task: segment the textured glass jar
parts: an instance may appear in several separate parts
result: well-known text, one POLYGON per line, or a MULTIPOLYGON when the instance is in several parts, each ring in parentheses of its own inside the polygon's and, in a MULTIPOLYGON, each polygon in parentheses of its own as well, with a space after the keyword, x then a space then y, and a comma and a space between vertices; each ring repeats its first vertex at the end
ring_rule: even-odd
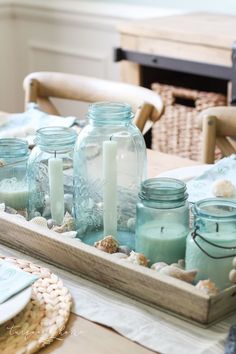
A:
POLYGON ((89 124, 82 131, 79 135, 75 148, 74 161, 74 189, 75 213, 78 235, 85 243, 91 244, 105 236, 110 234, 117 238, 120 244, 127 245, 133 249, 134 246, 135 206, 137 201, 140 185, 146 174, 146 149, 144 140, 142 135, 138 128, 132 123, 133 114, 129 105, 120 103, 110 103, 102 102, 91 105, 88 112, 89 124))
POLYGON ((73 150, 77 135, 73 129, 60 127, 46 127, 38 130, 36 135, 35 146, 32 151, 29 159, 28 170, 28 178, 30 194, 29 197, 29 217, 42 216, 48 219, 53 219, 58 225, 62 224, 63 218, 66 211, 72 214, 73 196, 73 150))
POLYGON ((139 196, 140 200, 137 206, 136 233, 136 251, 144 254, 149 260, 151 264, 158 262, 165 262, 169 264, 176 262, 180 259, 184 258, 185 254, 186 238, 189 231, 189 211, 187 199, 186 186, 182 181, 170 178, 153 178, 147 180, 142 183, 140 195, 139 196))
POLYGON ((5 138, 0 140, 0 203, 4 203, 8 206, 13 208, 17 210, 21 210, 28 207, 28 190, 26 169, 27 167, 27 162, 29 155, 28 143, 24 140, 13 138, 5 138))
POLYGON ((218 198, 212 198, 199 201, 194 205, 192 210, 194 215, 194 230, 190 232, 187 239, 186 256, 186 269, 197 269, 198 271, 196 278, 196 281, 203 279, 209 279, 213 281, 219 289, 223 289, 230 285, 229 277, 229 273, 232 268, 232 262, 233 258, 236 254, 236 204, 235 202, 218 198))

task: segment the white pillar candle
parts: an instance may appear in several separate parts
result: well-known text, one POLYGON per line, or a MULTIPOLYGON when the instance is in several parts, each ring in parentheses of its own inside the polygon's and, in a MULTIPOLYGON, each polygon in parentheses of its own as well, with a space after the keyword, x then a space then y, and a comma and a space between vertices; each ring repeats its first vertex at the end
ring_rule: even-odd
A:
POLYGON ((116 237, 117 233, 117 163, 116 159, 117 153, 117 141, 104 141, 103 146, 103 176, 104 180, 103 193, 103 218, 104 232, 104 236, 109 235, 116 237))
POLYGON ((64 196, 63 173, 63 162, 61 158, 54 157, 49 159, 48 164, 49 181, 50 199, 51 218, 58 224, 62 224, 64 216, 64 196))

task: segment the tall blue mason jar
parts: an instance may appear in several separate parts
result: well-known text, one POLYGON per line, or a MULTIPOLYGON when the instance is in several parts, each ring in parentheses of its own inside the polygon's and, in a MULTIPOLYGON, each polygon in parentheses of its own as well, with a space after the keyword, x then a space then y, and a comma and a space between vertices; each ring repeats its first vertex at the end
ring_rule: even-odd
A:
POLYGON ((134 240, 136 209, 135 207, 141 183, 146 175, 146 149, 144 140, 142 135, 138 128, 132 123, 133 116, 131 108, 128 104, 108 102, 101 102, 90 105, 88 113, 89 123, 82 131, 79 135, 75 148, 74 159, 74 209, 78 235, 86 244, 91 244, 105 236, 111 235, 117 238, 120 244, 134 248, 134 240))
POLYGON ((53 219, 56 224, 61 225, 66 211, 72 214, 73 186, 73 156, 74 146, 77 136, 76 132, 72 129, 63 127, 46 127, 38 130, 36 135, 35 146, 32 151, 29 159, 28 168, 28 180, 30 193, 29 196, 29 219, 38 216, 42 216, 48 219, 53 219))
POLYGON ((0 140, 0 203, 5 203, 7 207, 11 207, 17 210, 21 210, 28 207, 28 200, 29 192, 28 194, 27 175, 27 163, 29 155, 28 143, 24 140, 13 138, 4 138, 0 140))

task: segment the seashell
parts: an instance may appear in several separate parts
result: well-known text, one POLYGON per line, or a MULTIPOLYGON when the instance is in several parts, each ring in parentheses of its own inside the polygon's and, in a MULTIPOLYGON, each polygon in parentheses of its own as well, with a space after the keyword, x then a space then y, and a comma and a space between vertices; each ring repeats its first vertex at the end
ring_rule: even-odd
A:
POLYGON ((153 268, 151 269, 154 269, 160 273, 176 278, 189 283, 192 283, 197 273, 197 270, 188 270, 188 271, 172 265, 166 265, 165 267, 163 263, 162 266, 153 268))
POLYGON ((1 203, 0 206, 0 212, 4 212, 5 210, 5 203, 1 203))
POLYGON ((28 212, 26 208, 18 210, 18 214, 21 215, 26 219, 28 219, 28 212))
MULTIPOLYGON (((77 235, 77 231, 69 231, 61 233, 61 235, 67 237, 71 238, 75 238, 77 235)), ((82 241, 80 239, 77 240, 82 241)))
POLYGON ((53 230, 59 233, 62 233, 70 231, 74 231, 75 229, 75 225, 73 217, 67 212, 66 212, 65 216, 64 216, 62 225, 58 226, 57 225, 52 227, 53 230))
POLYGON ((132 250, 128 258, 124 259, 126 260, 134 264, 135 264, 147 267, 149 260, 143 255, 145 254, 135 252, 133 251, 132 250))
POLYGON ((52 219, 48 219, 47 222, 47 226, 50 230, 51 229, 54 227, 52 226, 56 226, 56 224, 54 220, 52 219))
POLYGON ((154 271, 159 271, 164 267, 169 266, 164 262, 158 262, 153 264, 152 263, 151 269, 156 270, 154 271))
POLYGON ((206 294, 210 296, 214 296, 218 294, 219 293, 219 289, 216 287, 215 283, 210 280, 211 279, 207 279, 205 280, 201 280, 196 284, 196 288, 202 291, 206 294))
POLYGON ((33 223, 45 228, 47 228, 47 221, 44 217, 40 216, 37 216, 28 221, 31 223, 33 223))
POLYGON ((217 179, 212 185, 212 193, 217 197, 233 197, 235 193, 235 188, 231 181, 224 179, 217 179))
POLYGON ((101 240, 97 242, 94 243, 94 246, 99 249, 105 252, 110 253, 115 253, 118 249, 118 242, 113 236, 109 235, 110 236, 107 236, 101 240))
POLYGON ((9 213, 10 214, 17 214, 17 210, 15 210, 15 209, 8 206, 5 206, 5 212, 9 213))
POLYGON ((129 256, 131 251, 127 246, 123 245, 121 245, 120 247, 119 245, 117 252, 125 254, 129 256))
POLYGON ((119 259, 127 259, 128 255, 124 253, 120 252, 115 252, 117 253, 114 253, 111 255, 119 259))
POLYGON ((180 259, 179 261, 178 259, 178 263, 174 263, 170 265, 173 266, 174 266, 181 269, 185 269, 185 260, 184 259, 180 259))
POLYGON ((0 162, 0 167, 2 167, 6 165, 5 161, 1 159, 0 162))
POLYGON ((230 282, 235 283, 236 283, 236 270, 234 269, 232 269, 229 274, 229 278, 230 282))

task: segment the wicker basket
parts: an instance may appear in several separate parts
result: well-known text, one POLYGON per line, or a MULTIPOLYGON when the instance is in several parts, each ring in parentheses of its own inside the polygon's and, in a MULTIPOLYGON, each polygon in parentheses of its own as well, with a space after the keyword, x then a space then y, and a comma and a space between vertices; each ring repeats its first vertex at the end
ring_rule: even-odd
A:
MULTIPOLYGON (((152 89, 162 96, 165 106, 165 112, 159 121, 154 124, 152 132, 152 148, 166 153, 173 154, 188 158, 195 160, 201 160, 201 155, 202 139, 201 132, 198 127, 197 120, 197 116, 200 111, 209 107, 226 105, 227 101, 226 96, 216 93, 193 90, 155 83, 152 84, 152 89)), ((216 151, 216 158, 219 158, 219 151, 216 151)))

